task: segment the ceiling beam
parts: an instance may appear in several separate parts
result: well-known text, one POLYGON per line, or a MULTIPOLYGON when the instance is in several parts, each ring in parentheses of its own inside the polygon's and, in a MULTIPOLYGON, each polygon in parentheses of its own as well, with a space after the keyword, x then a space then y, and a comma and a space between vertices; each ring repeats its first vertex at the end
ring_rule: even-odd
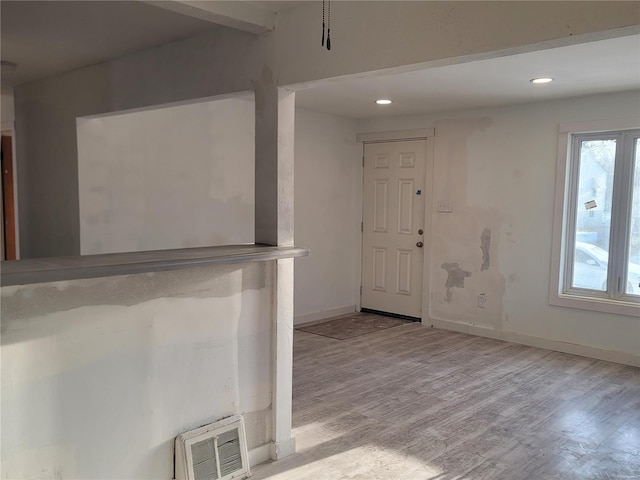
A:
POLYGON ((228 27, 256 34, 272 31, 275 27, 276 16, 275 12, 264 9, 244 1, 210 1, 176 0, 150 0, 145 3, 178 13, 228 27))

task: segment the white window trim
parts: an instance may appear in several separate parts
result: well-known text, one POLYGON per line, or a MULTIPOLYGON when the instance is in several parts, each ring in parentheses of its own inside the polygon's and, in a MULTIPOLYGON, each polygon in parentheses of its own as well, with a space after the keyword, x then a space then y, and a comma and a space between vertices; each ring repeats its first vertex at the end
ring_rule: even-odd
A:
POLYGON ((563 293, 563 285, 565 258, 563 247, 566 243, 567 230, 565 222, 569 211, 569 175, 572 134, 639 129, 640 125, 640 116, 617 119, 567 123, 559 125, 558 151, 556 175, 556 184, 554 204, 552 250, 549 295, 549 304, 551 305, 639 317, 640 313, 640 304, 633 302, 604 298, 581 296, 575 293, 567 294, 563 293))

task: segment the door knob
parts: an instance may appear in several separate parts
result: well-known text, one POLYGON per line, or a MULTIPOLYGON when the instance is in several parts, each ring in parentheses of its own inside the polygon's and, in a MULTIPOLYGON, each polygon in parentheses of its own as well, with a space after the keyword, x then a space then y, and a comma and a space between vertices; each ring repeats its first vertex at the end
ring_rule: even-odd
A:
POLYGON ((418 248, 422 248, 423 246, 423 242, 420 241, 416 243, 416 245, 418 248))

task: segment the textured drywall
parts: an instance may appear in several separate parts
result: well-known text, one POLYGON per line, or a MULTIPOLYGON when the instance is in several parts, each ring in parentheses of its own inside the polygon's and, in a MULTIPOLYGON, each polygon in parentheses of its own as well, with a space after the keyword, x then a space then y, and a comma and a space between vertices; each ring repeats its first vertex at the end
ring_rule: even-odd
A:
POLYGON ((362 177, 362 145, 355 142, 356 126, 355 121, 341 117, 298 109, 296 113, 295 162, 295 209, 296 245, 303 245, 312 251, 310 256, 295 262, 295 316, 297 321, 324 316, 322 312, 331 312, 350 307, 354 310, 358 297, 360 258, 359 254, 362 177))
POLYGON ((548 300, 558 134, 559 123, 637 116, 640 103, 640 90, 500 108, 457 112, 434 115, 364 120, 358 125, 361 132, 383 131, 435 127, 434 176, 431 180, 434 204, 439 200, 452 201, 453 213, 432 212, 430 277, 431 291, 423 293, 429 298, 429 317, 425 321, 438 320, 601 349, 640 355, 640 318, 550 306, 548 300), (478 307, 478 297, 482 293, 486 298, 486 307, 478 307))
POLYGON ((176 271, 2 288, 2 403, 1 408, 2 442, 0 478, 173 479, 173 444, 175 435, 235 413, 246 414, 249 449, 268 444, 271 428, 271 349, 273 262, 197 268, 176 271))
POLYGON ((81 250, 82 255, 108 253, 253 243, 254 198, 254 103, 249 99, 225 99, 111 116, 83 119, 78 120, 78 156, 81 250))

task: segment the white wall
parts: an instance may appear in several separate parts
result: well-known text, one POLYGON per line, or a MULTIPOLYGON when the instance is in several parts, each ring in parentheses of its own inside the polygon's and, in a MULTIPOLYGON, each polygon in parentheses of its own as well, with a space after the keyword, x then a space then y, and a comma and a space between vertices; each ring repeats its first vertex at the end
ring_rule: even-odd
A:
POLYGON ((204 35, 167 44, 110 61, 19 86, 15 91, 17 118, 17 155, 21 256, 27 258, 79 254, 80 240, 75 123, 77 117, 207 97, 217 94, 249 90, 262 84, 284 85, 382 69, 436 65, 554 46, 623 34, 620 29, 637 29, 640 6, 635 2, 493 2, 466 2, 335 2, 332 19, 333 49, 330 53, 318 45, 317 29, 318 9, 312 2, 278 14, 278 26, 273 32, 260 36, 220 27, 204 35))
POLYGON ((11 122, 15 121, 14 106, 14 99, 12 93, 2 93, 0 100, 0 107, 1 123, 4 125, 11 122))
POLYGON ((250 99, 225 99, 125 114, 78 120, 78 158, 81 255, 93 254, 252 243, 254 238, 254 102, 250 99))
POLYGON ((252 90, 263 63, 261 40, 257 36, 220 27, 207 34, 167 44, 106 62, 19 86, 15 88, 17 156, 21 257, 27 258, 80 254, 80 239, 76 119, 80 117, 210 97, 214 95, 252 90))
POLYGON ((184 270, 2 288, 2 388, 1 421, 2 425, 1 478, 78 479, 173 479, 173 443, 175 435, 238 412, 245 416, 250 450, 267 444, 270 438, 272 367, 271 327, 273 262, 227 266, 194 268, 184 270))
POLYGON ((295 323, 302 323, 330 316, 354 311, 358 297, 360 258, 359 254, 362 176, 361 160, 363 147, 355 142, 356 128, 355 120, 297 108, 295 130, 295 244, 311 249, 311 256, 295 261, 295 323))
POLYGON ((451 200, 454 206, 453 214, 433 213, 431 264, 431 283, 429 317, 426 322, 450 327, 465 326, 468 331, 483 332, 524 342, 539 338, 635 355, 637 361, 640 354, 640 316, 615 315, 550 306, 548 300, 558 134, 559 123, 637 116, 640 103, 640 92, 633 91, 493 109, 475 110, 434 115, 364 120, 358 125, 361 132, 436 127, 433 198, 451 200), (472 275, 464 281, 464 288, 452 288, 452 302, 445 301, 447 273, 441 266, 447 262, 456 262, 472 275), (481 236, 485 229, 491 230, 490 269, 482 271, 481 236), (477 308, 477 296, 480 292, 488 295, 488 308, 477 308))
MULTIPOLYGON (((245 100, 223 100, 120 115, 78 120, 78 135, 81 244, 82 254, 93 254, 253 242, 254 180, 253 103, 245 100)), ((297 109, 295 129, 295 244, 312 249, 312 255, 295 263, 295 316, 298 323, 355 310, 358 298, 360 258, 358 251, 362 177, 361 162, 362 146, 355 141, 356 120, 297 109)))
MULTIPOLYGON (((245 100, 228 99, 127 114, 78 120, 78 135, 81 245, 82 254, 93 254, 253 242, 254 124, 253 103, 245 100)), ((297 323, 354 311, 358 300, 360 258, 359 254, 362 174, 361 165, 362 146, 355 141, 356 120, 297 108, 295 130, 295 244, 311 249, 312 256, 295 261, 295 314, 297 323)))

